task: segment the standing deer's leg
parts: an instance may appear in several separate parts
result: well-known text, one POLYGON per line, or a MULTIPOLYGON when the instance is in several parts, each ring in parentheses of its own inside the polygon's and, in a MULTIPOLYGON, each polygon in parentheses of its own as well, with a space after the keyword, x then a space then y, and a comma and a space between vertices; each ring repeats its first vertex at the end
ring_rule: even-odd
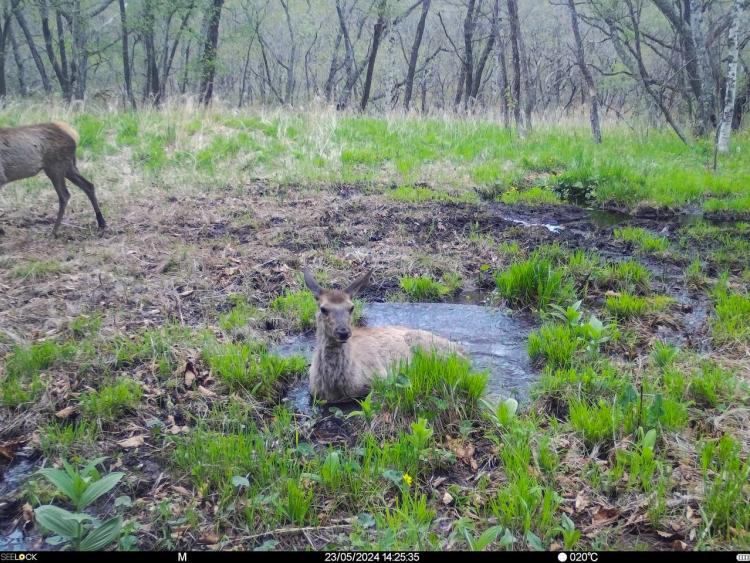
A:
POLYGON ((90 201, 95 212, 97 222, 100 230, 104 230, 106 227, 106 223, 101 212, 95 193, 95 188, 93 184, 81 175, 74 163, 73 166, 66 172, 66 178, 75 184, 86 194, 90 201))
POLYGON ((59 208, 57 218, 52 233, 53 237, 57 237, 57 235, 70 195, 65 184, 65 179, 63 174, 53 170, 44 170, 52 182, 55 189, 58 195, 59 201, 59 208))

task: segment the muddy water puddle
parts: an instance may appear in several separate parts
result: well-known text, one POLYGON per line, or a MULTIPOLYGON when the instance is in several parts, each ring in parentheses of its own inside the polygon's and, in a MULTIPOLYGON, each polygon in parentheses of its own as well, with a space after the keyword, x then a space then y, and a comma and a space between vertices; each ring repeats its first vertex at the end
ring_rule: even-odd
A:
POLYGON ((8 513, 10 505, 14 504, 14 500, 23 484, 30 476, 35 469, 33 461, 27 458, 18 458, 7 467, 0 468, 0 552, 9 551, 23 551, 35 549, 41 538, 26 536, 22 530, 5 521, 3 515, 8 513))
MULTIPOLYGON (((447 338, 461 345, 469 355, 475 369, 489 371, 490 377, 487 390, 489 397, 514 396, 520 399, 526 398, 531 384, 536 380, 537 374, 530 364, 526 347, 528 334, 535 327, 531 321, 515 316, 508 315, 499 309, 475 304, 457 303, 372 303, 365 306, 363 317, 364 325, 372 327, 398 325, 426 330, 447 338)), ((304 335, 287 341, 273 350, 280 355, 300 354, 311 358, 315 343, 314 336, 304 335)), ((302 381, 291 389, 286 398, 297 412, 312 415, 317 411, 311 405, 306 381, 302 381)))

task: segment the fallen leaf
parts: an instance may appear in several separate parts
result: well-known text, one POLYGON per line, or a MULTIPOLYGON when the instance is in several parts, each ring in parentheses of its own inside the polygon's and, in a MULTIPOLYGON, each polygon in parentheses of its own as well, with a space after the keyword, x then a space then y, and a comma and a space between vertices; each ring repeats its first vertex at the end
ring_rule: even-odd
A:
POLYGON ((144 444, 144 435, 136 435, 127 439, 117 442, 119 446, 126 449, 131 448, 136 448, 144 444))
POLYGON ((33 508, 30 503, 25 503, 22 508, 22 517, 25 522, 32 522, 34 519, 34 512, 33 508))
POLYGON ((207 533, 203 535, 202 535, 200 539, 199 540, 200 543, 205 544, 214 544, 218 543, 220 538, 217 534, 213 533, 207 533))
POLYGON ((575 498, 575 508, 576 512, 580 512, 589 506, 590 502, 588 498, 580 491, 575 498))
POLYGON ((186 387, 191 387, 193 384, 197 376, 194 366, 192 362, 188 360, 186 363, 184 371, 184 383, 186 387))
POLYGON ((198 389, 199 393, 204 396, 210 398, 217 397, 216 393, 200 385, 199 384, 198 389))
POLYGON ((460 439, 455 439, 449 436, 448 435, 447 441, 448 448, 459 458, 476 472, 478 468, 478 464, 473 458, 475 451, 474 445, 470 443, 463 444, 460 439))
POLYGON ((674 533, 658 530, 657 529, 657 534, 661 537, 667 539, 674 537, 674 533))
POLYGON ((446 491, 443 496, 442 501, 445 506, 449 505, 453 502, 454 498, 453 497, 450 493, 446 491))
POLYGON ((592 526, 597 527, 601 527, 614 521, 619 514, 619 509, 612 507, 597 506, 592 515, 592 526))
POLYGON ((686 551, 688 548, 688 544, 681 540, 674 540, 671 544, 673 550, 678 551, 686 551))
POLYGON ((76 407, 74 406, 68 406, 56 412, 55 415, 57 418, 64 419, 68 418, 72 414, 76 411, 76 407))
POLYGON ((177 485, 176 486, 172 486, 173 491, 174 491, 184 496, 192 496, 193 493, 184 487, 177 485))
POLYGON ((556 551, 561 551, 563 547, 560 543, 556 542, 552 542, 549 547, 549 551, 555 552, 556 551))
POLYGON ((437 488, 447 480, 447 477, 438 477, 432 482, 433 487, 437 488))

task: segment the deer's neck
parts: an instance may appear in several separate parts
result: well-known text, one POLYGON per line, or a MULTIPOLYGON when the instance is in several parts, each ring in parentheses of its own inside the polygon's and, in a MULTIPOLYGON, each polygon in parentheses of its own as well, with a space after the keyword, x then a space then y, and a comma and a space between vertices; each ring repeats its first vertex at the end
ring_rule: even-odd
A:
POLYGON ((351 361, 351 347, 349 342, 342 343, 327 336, 323 324, 318 322, 316 334, 316 349, 318 377, 323 385, 331 394, 345 396, 348 388, 347 381, 347 374, 349 370, 351 361))

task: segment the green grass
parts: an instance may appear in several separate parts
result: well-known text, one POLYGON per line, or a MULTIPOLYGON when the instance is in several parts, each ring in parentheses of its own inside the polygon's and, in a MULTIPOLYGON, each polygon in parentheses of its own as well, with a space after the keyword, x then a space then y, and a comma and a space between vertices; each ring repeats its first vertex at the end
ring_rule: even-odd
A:
POLYGON ((750 493, 747 486, 750 475, 750 461, 745 457, 744 461, 740 444, 731 436, 725 435, 718 440, 705 442, 700 452, 700 461, 703 474, 705 492, 700 509, 705 513, 703 534, 728 540, 736 545, 747 547, 750 543, 747 537, 747 531, 750 526, 750 493))
POLYGON ((128 336, 119 336, 107 346, 112 348, 113 360, 113 366, 119 369, 132 367, 138 365, 145 365, 162 379, 170 378, 178 368, 179 356, 179 350, 198 345, 207 339, 211 339, 211 335, 206 331, 193 332, 190 328, 176 324, 165 324, 159 328, 128 336))
POLYGON ((594 276, 594 283, 602 289, 607 289, 635 294, 643 294, 649 292, 651 285, 651 275, 647 268, 638 262, 633 260, 627 260, 614 263, 609 263, 600 271, 594 276))
MULTIPOLYGON (((588 143, 587 123, 542 124, 521 138, 494 121, 446 116, 425 118, 399 115, 378 117, 347 115, 332 111, 246 110, 240 113, 218 108, 204 112, 176 105, 160 109, 141 109, 137 114, 127 111, 90 111, 77 114, 72 120, 81 137, 79 155, 96 165, 111 157, 157 178, 164 187, 184 185, 186 179, 205 186, 243 177, 250 168, 255 176, 282 182, 362 182, 404 186, 391 195, 405 202, 477 200, 473 187, 501 185, 500 198, 507 203, 551 204, 561 200, 633 206, 640 202, 671 207, 702 203, 708 211, 748 212, 750 201, 746 186, 750 185, 750 168, 743 157, 750 139, 746 130, 736 133, 731 141, 736 149, 722 158, 717 172, 710 170, 710 151, 702 141, 685 146, 669 131, 608 125, 602 144, 588 143)), ((9 124, 70 118, 54 106, 19 105, 5 121, 9 124)))
POLYGON ((607 296, 605 303, 605 309, 613 316, 618 319, 628 319, 640 317, 662 311, 669 305, 674 302, 674 298, 667 296, 657 296, 647 297, 635 296, 624 293, 623 294, 607 296))
POLYGON ((499 200, 510 205, 520 204, 539 205, 547 204, 549 205, 561 203, 559 197, 553 192, 540 186, 535 186, 525 190, 519 190, 515 188, 511 188, 503 192, 499 200))
POLYGON ((315 320, 318 307, 315 298, 311 292, 307 289, 298 291, 290 291, 274 299, 268 306, 271 311, 280 315, 288 321, 295 329, 302 331, 312 329, 315 325, 315 320))
POLYGON ((436 189, 422 187, 404 186, 400 186, 386 192, 389 197, 394 200, 409 203, 421 203, 430 201, 449 202, 473 202, 477 199, 469 192, 459 195, 436 189))
POLYGON ((72 320, 69 324, 68 327, 74 338, 79 339, 94 337, 99 333, 102 325, 102 317, 99 315, 79 315, 72 320))
POLYGON ((53 260, 47 261, 37 260, 34 260, 14 266, 10 272, 11 277, 30 282, 35 282, 40 281, 57 276, 68 271, 68 268, 59 262, 53 260))
POLYGON ((614 230, 614 235, 615 239, 631 243, 638 249, 645 252, 654 253, 663 253, 669 249, 669 240, 665 237, 657 236, 641 228, 631 227, 622 227, 614 230))
POLYGON ((53 366, 56 362, 71 357, 75 351, 74 347, 59 344, 53 341, 42 341, 26 347, 15 347, 5 359, 5 366, 6 374, 0 386, 0 398, 4 406, 13 407, 32 401, 43 391, 44 387, 41 377, 41 372, 53 366))
POLYGON ((724 287, 719 287, 714 291, 715 305, 715 317, 711 319, 711 327, 713 338, 717 343, 726 344, 733 342, 750 342, 750 294, 732 292, 724 287))
POLYGON ((219 316, 219 327, 226 332, 231 332, 239 330, 248 326, 254 320, 262 318, 262 312, 258 309, 247 304, 246 302, 240 300, 226 313, 219 316))
POLYGON ((564 271, 554 265, 552 260, 537 250, 529 259, 512 264, 506 271, 496 274, 495 279, 498 292, 512 306, 532 307, 543 310, 551 304, 558 304, 563 305, 573 301, 574 292, 572 283, 564 271))
POLYGON ((269 353, 264 345, 255 343, 213 343, 204 349, 203 356, 214 374, 233 391, 242 390, 261 399, 268 399, 273 397, 282 383, 305 373, 307 368, 307 362, 304 357, 295 356, 284 358, 269 353))
POLYGON ((698 221, 681 228, 679 242, 681 249, 686 255, 705 262, 707 270, 711 265, 718 271, 732 270, 736 271, 746 267, 748 254, 750 254, 750 223, 744 222, 713 224, 706 221, 698 221))
POLYGON ((705 363, 687 379, 687 394, 698 404, 705 407, 714 408, 737 401, 738 397, 734 395, 739 385, 733 373, 711 363, 705 363))
POLYGON ((408 363, 393 367, 388 377, 374 382, 372 394, 372 401, 383 409, 413 418, 422 416, 430 420, 447 415, 471 416, 477 409, 479 400, 483 395, 488 378, 488 373, 473 371, 470 361, 457 355, 442 356, 436 353, 417 350, 408 363))
POLYGON ((535 364, 543 362, 552 369, 571 367, 575 353, 581 346, 575 329, 566 325, 554 323, 544 325, 538 330, 531 333, 528 339, 528 355, 535 364))
POLYGON ((614 405, 604 400, 593 403, 583 400, 575 400, 569 404, 569 418, 571 426, 580 434, 587 446, 591 448, 601 443, 611 441, 619 432, 622 415, 614 405))
POLYGON ((69 458, 72 451, 76 451, 83 455, 88 455, 99 437, 99 427, 94 421, 83 419, 69 424, 54 422, 40 429, 40 446, 46 457, 60 456, 69 458))
POLYGON ((124 413, 138 407, 143 394, 143 389, 136 381, 124 379, 111 385, 102 386, 97 390, 87 391, 80 398, 82 414, 91 419, 96 419, 108 422, 113 422, 124 413))
POLYGON ((439 301, 458 292, 461 288, 462 280, 460 276, 454 275, 445 275, 442 282, 436 281, 431 278, 426 276, 410 277, 404 277, 400 279, 400 286, 409 301, 418 302, 424 302, 439 301))

